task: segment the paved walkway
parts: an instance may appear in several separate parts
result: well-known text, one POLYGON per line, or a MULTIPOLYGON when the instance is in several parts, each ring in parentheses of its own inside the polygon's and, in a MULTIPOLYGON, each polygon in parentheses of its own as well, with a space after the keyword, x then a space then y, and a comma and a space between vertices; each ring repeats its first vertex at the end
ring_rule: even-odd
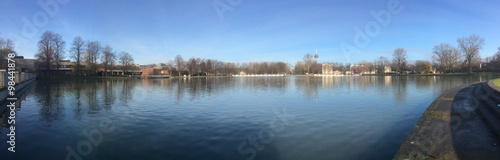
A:
POLYGON ((479 159, 483 160, 490 159, 500 159, 500 142, 498 138, 478 113, 478 108, 482 105, 474 95, 476 87, 479 87, 480 83, 468 86, 463 86, 444 94, 434 101, 424 113, 419 121, 401 147, 393 159, 479 159))

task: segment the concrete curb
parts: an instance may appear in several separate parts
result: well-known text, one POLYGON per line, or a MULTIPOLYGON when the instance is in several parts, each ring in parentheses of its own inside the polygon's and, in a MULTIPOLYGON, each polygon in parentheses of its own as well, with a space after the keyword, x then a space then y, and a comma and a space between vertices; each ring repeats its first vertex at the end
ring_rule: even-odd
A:
MULTIPOLYGON (((32 78, 34 79, 31 79, 21 83, 14 86, 16 90, 15 92, 16 94, 20 92, 23 89, 34 81, 36 81, 36 78, 32 78)), ((0 91, 0 104, 6 101, 7 97, 9 96, 8 94, 8 90, 6 89, 2 91, 0 91)))
POLYGON ((488 86, 488 87, 492 89, 496 94, 500 95, 500 87, 497 87, 494 83, 493 81, 495 80, 490 80, 490 82, 489 80, 487 84, 488 86))
POLYGON ((471 85, 461 86, 447 92, 436 99, 423 114, 393 159, 401 160, 406 159, 500 159, 500 147, 496 144, 500 142, 495 134, 478 112, 479 107, 484 107, 474 95, 476 90, 483 84, 476 83, 471 85))

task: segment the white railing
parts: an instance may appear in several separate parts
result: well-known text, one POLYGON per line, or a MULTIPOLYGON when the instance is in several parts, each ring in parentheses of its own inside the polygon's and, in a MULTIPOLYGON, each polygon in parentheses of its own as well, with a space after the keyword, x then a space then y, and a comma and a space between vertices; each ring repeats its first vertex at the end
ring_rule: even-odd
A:
MULTIPOLYGON (((36 76, 35 74, 22 72, 20 73, 17 71, 15 71, 14 77, 14 81, 17 83, 15 84, 19 84, 32 79, 36 78, 36 76)), ((4 70, 0 70, 0 88, 2 88, 6 86, 9 81, 9 75, 8 71, 4 70)))

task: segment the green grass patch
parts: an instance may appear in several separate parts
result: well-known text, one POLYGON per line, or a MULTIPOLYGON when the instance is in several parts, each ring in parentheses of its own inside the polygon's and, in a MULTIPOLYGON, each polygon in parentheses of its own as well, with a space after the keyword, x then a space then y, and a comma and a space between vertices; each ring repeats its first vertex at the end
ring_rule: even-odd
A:
POLYGON ((494 85, 497 85, 495 86, 500 87, 500 79, 497 79, 493 81, 494 85))

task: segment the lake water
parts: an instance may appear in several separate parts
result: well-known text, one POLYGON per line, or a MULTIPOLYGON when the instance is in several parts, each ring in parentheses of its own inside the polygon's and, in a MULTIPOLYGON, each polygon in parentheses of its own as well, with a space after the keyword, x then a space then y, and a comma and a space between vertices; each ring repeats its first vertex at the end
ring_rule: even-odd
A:
MULTIPOLYGON (((131 159, 157 160, 172 159, 271 159, 275 160, 312 159, 391 159, 427 107, 442 93, 457 86, 478 81, 485 81, 495 77, 480 76, 464 77, 456 76, 436 77, 432 76, 414 77, 379 77, 375 76, 345 77, 232 77, 177 79, 124 79, 82 80, 39 80, 32 85, 22 99, 16 113, 16 152, 12 153, 7 150, 8 128, 0 128, 0 159, 54 160, 61 159, 114 159, 118 160, 131 159)), ((3 115, 4 121, 9 113, 4 111, 3 115)))

